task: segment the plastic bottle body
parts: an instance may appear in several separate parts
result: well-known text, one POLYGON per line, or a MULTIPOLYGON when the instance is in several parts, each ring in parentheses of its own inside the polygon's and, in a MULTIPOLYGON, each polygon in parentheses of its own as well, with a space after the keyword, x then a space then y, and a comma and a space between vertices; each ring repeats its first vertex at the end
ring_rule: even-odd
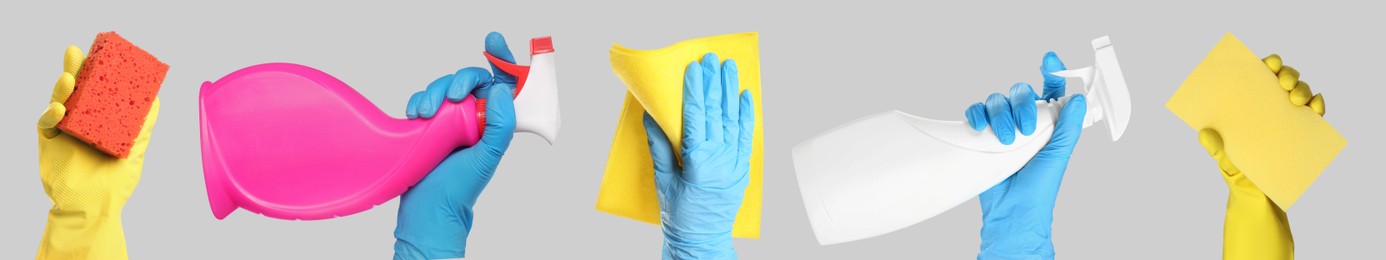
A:
POLYGON ((942 213, 967 201, 1019 170, 1047 143, 1052 133, 1055 109, 1041 102, 1038 112, 1036 131, 1028 136, 1018 134, 1013 145, 1000 145, 990 128, 976 132, 960 121, 944 121, 920 118, 896 110, 867 117, 833 129, 794 148, 793 157, 805 203, 820 244, 835 244, 881 235, 909 226, 942 213), (842 172, 856 172, 852 175, 836 174, 842 172))
POLYGON ((426 120, 409 120, 390 117, 348 86, 322 72, 299 65, 278 63, 253 66, 231 74, 214 83, 204 83, 201 96, 202 152, 209 199, 215 216, 221 219, 238 207, 268 216, 285 219, 324 219, 363 211, 401 194, 424 176, 453 149, 474 145, 479 139, 479 120, 476 103, 471 96, 459 103, 445 102, 436 117, 426 120))
MULTIPOLYGON (((893 232, 940 214, 987 190, 1025 166, 1050 140, 1058 113, 1068 97, 1053 103, 1037 101, 1036 130, 1028 136, 1018 134, 1011 145, 1002 145, 990 128, 975 132, 963 122, 931 120, 893 111, 870 116, 845 124, 805 141, 792 149, 795 169, 811 223, 820 244, 843 243, 893 232)), ((1130 119, 1130 96, 1109 37, 1103 36, 1091 41, 1096 60, 1094 66, 1053 72, 1057 76, 1082 79, 1088 106, 1083 125, 1084 129, 1098 121, 1105 121, 1113 142, 1121 137, 1130 119)))

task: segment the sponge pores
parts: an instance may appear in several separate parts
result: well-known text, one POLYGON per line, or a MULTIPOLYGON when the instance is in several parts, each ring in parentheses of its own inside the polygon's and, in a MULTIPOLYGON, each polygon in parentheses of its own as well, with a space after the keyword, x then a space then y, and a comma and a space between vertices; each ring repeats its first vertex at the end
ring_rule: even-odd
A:
POLYGON ((64 104, 68 111, 57 127, 64 132, 91 145, 98 150, 119 158, 127 158, 132 148, 134 140, 139 134, 170 66, 113 32, 98 33, 89 51, 86 59, 78 72, 74 91, 64 104))

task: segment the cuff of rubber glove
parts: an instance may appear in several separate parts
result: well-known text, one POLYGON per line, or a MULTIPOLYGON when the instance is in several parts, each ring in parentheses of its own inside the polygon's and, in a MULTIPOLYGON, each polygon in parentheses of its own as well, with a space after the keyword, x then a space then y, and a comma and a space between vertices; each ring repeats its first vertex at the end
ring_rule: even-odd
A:
POLYGON ((438 247, 439 241, 428 241, 417 239, 409 239, 398 236, 394 247, 394 255, 393 259, 399 260, 430 259, 460 259, 465 257, 465 239, 454 247, 438 247), (423 242, 420 244, 410 243, 410 241, 423 242))
POLYGON ((82 255, 104 258, 118 259, 126 256, 124 237, 122 223, 119 213, 112 215, 100 214, 93 218, 71 215, 57 215, 50 213, 45 231, 42 238, 37 259, 60 258, 82 255))
POLYGON ((1027 252, 997 252, 990 250, 984 250, 978 255, 978 260, 1054 260, 1054 254, 1052 250, 1045 252, 1041 251, 1027 252))
POLYGON ((1054 259, 1054 251, 1052 243, 1048 236, 1038 237, 1029 237, 1032 236, 1041 236, 1038 234, 1010 234, 1003 237, 992 236, 991 239, 984 238, 983 241, 984 246, 978 255, 978 260, 1001 260, 1024 259, 1054 259))
POLYGON ((467 256, 467 235, 465 230, 462 235, 456 235, 451 238, 447 236, 429 235, 432 238, 421 238, 421 236, 413 235, 401 234, 401 232, 395 232, 395 259, 460 259, 467 256))
POLYGON ((1054 259, 1054 250, 1051 238, 1051 231, 1049 227, 1053 220, 1046 220, 1044 216, 1037 216, 1020 212, 1007 212, 1005 220, 993 220, 984 222, 982 232, 982 247, 978 256, 978 260, 1006 259, 1054 259))
POLYGON ((713 241, 695 243, 689 242, 681 242, 675 239, 670 239, 667 234, 666 236, 662 253, 662 259, 666 260, 685 259, 737 259, 731 236, 728 236, 724 239, 720 239, 713 241))

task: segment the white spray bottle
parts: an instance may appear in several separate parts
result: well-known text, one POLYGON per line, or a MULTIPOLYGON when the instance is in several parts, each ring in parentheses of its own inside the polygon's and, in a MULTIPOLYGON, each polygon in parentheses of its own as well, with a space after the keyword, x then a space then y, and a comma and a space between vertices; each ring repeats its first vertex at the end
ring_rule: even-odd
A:
MULTIPOLYGON (((982 131, 975 131, 964 122, 932 120, 894 111, 874 115, 845 124, 805 141, 792 149, 795 168, 806 208, 819 243, 825 245, 852 241, 889 233, 926 220, 971 199, 1018 171, 1049 142, 1060 107, 1067 101, 1067 97, 1053 104, 1037 100, 1037 123, 1034 133, 1028 136, 1018 134, 1011 145, 1001 145, 989 127, 982 131)), ((1110 39, 1105 36, 1092 41, 1096 59, 1094 66, 1051 73, 1056 76, 1081 78, 1086 88, 1088 107, 1083 125, 1084 129, 1097 121, 1105 121, 1113 141, 1119 139, 1128 124, 1131 110, 1129 93, 1110 39)))

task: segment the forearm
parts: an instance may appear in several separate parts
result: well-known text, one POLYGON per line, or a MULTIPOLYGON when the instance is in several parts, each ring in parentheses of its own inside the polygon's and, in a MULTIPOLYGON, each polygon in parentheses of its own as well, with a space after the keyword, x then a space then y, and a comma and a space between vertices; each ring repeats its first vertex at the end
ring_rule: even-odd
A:
POLYGON ((711 241, 683 241, 679 239, 673 239, 666 236, 663 247, 662 258, 667 260, 676 259, 737 259, 732 240, 729 235, 726 239, 719 239, 711 241))
POLYGON ((50 211, 46 228, 42 238, 36 258, 41 259, 128 259, 125 240, 120 216, 118 212, 111 214, 87 214, 83 212, 64 211, 55 209, 50 211), (80 216, 72 217, 73 214, 87 216, 80 216))
POLYGON ((1050 207, 1036 207, 1032 205, 997 205, 1012 208, 1004 213, 1010 213, 1006 215, 995 214, 993 210, 984 211, 982 232, 982 244, 978 256, 978 260, 1043 259, 1054 259, 1054 249, 1051 238, 1052 211, 1050 207), (1017 230, 1025 230, 1029 232, 1014 232, 1017 230))
MULTIPOLYGON (((471 206, 463 204, 462 209, 452 209, 406 214, 403 210, 399 215, 395 232, 396 242, 394 246, 395 254, 395 259, 427 259, 458 258, 465 257, 472 216, 471 206), (432 214, 450 215, 457 214, 449 218, 457 221, 440 221, 433 218, 432 214)), ((406 200, 401 203, 414 203, 414 201, 406 200)), ((416 207, 416 205, 409 205, 406 207, 416 207)))
POLYGON ((1224 259, 1293 259, 1293 239, 1286 214, 1244 176, 1238 174, 1233 177, 1228 177, 1230 191, 1227 206, 1227 211, 1224 227, 1224 259))
POLYGON ((690 184, 680 198, 678 203, 681 207, 673 212, 667 212, 662 216, 667 218, 676 217, 681 220, 665 219, 661 227, 664 235, 663 259, 737 259, 732 236, 733 225, 746 187, 743 180, 727 188, 717 187, 703 187, 690 184))

